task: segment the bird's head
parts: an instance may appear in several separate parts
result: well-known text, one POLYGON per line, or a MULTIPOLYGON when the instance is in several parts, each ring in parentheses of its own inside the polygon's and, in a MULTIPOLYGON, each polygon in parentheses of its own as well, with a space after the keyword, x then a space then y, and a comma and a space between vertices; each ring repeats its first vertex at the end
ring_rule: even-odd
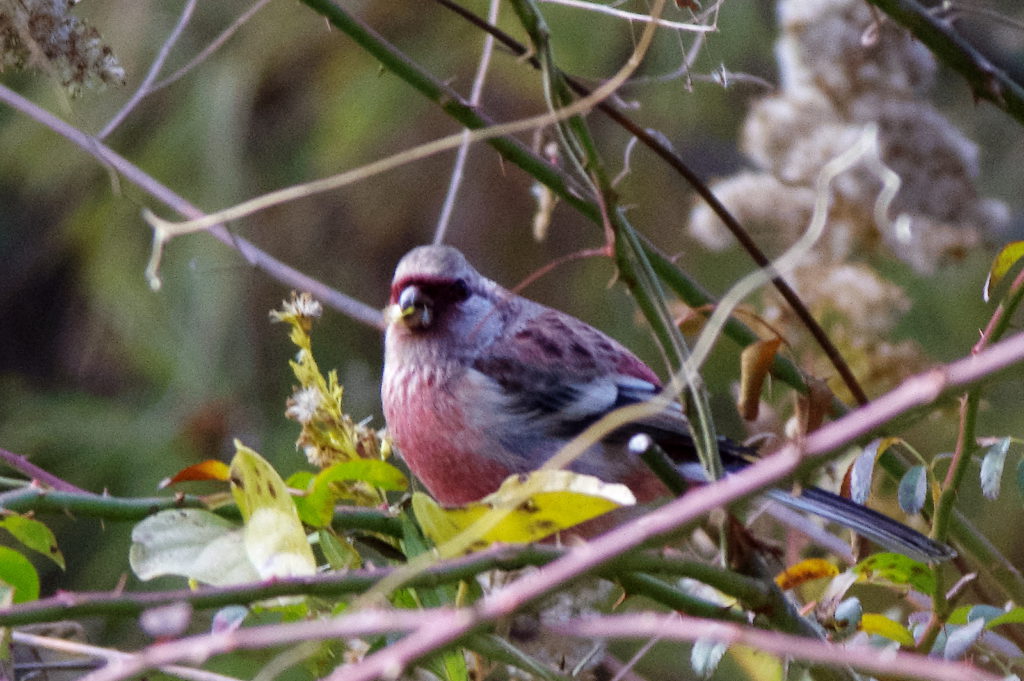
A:
POLYGON ((397 266, 391 288, 389 304, 385 311, 389 337, 396 335, 424 340, 443 338, 450 343, 468 339, 471 335, 477 337, 490 323, 495 311, 495 302, 503 289, 479 274, 457 249, 441 246, 423 246, 410 251, 397 266))

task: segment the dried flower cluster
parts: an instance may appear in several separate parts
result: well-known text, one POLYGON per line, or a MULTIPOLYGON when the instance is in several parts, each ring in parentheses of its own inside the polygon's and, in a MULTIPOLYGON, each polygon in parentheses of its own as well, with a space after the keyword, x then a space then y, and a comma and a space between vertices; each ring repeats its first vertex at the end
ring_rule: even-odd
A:
POLYGON ((78 94, 85 87, 95 87, 109 84, 124 85, 124 72, 109 46, 104 43, 98 31, 70 13, 73 3, 69 0, 0 0, 0 68, 35 66, 50 72, 73 94, 78 94))
MULTIPOLYGON (((871 391, 883 390, 922 364, 919 351, 912 342, 892 343, 885 340, 909 302, 901 290, 864 264, 851 264, 849 259, 883 251, 926 274, 1006 227, 1009 212, 1003 203, 978 197, 974 182, 978 174, 977 148, 921 95, 932 84, 935 66, 930 53, 891 21, 878 24, 867 3, 856 0, 784 0, 778 3, 782 35, 776 47, 781 75, 780 91, 755 103, 742 131, 742 146, 757 168, 718 182, 714 191, 770 255, 778 255, 808 228, 816 197, 815 184, 824 165, 853 146, 869 125, 877 127, 881 160, 900 176, 901 185, 890 209, 890 219, 880 225, 873 214, 882 181, 865 167, 854 167, 834 179, 826 233, 809 258, 788 277, 871 391)), ((691 212, 690 232, 709 248, 724 249, 732 240, 715 215, 702 204, 691 212)), ((781 328, 795 348, 804 347, 798 325, 783 304, 769 294, 765 315, 781 328)))
POLYGON ((290 363, 299 385, 287 402, 285 416, 301 424, 302 429, 296 444, 306 455, 310 463, 320 468, 325 468, 333 464, 363 458, 379 459, 387 457, 390 449, 375 430, 363 424, 356 424, 342 409, 343 387, 339 384, 336 371, 332 371, 325 377, 320 371, 312 353, 310 333, 313 322, 322 315, 322 306, 307 293, 293 294, 290 301, 284 301, 281 310, 271 311, 271 320, 291 325, 290 339, 299 349, 297 359, 290 363))
MULTIPOLYGON (((851 171, 837 179, 835 205, 821 259, 836 262, 883 244, 898 258, 927 273, 946 259, 961 255, 985 236, 1003 228, 1009 216, 1003 203, 979 198, 973 183, 978 173, 977 148, 920 95, 932 83, 935 66, 930 54, 909 35, 889 22, 877 26, 867 4, 854 0, 783 1, 778 5, 783 33, 777 47, 782 82, 780 92, 756 103, 743 129, 743 148, 760 170, 740 174, 718 184, 715 190, 771 251, 786 247, 806 228, 814 197, 812 188, 823 165, 850 147, 869 123, 878 126, 882 159, 903 181, 892 210, 910 217, 910 235, 893 231, 889 224, 877 225, 872 213, 880 183, 871 173, 851 171)), ((712 248, 722 248, 730 242, 721 225, 706 207, 698 207, 692 215, 691 232, 712 248)))

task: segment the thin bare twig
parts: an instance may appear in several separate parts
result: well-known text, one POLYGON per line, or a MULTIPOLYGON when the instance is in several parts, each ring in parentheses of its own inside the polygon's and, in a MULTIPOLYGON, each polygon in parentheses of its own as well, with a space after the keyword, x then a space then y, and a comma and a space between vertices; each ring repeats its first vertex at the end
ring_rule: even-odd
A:
POLYGON ((156 79, 163 67, 171 51, 190 20, 198 0, 187 0, 177 23, 170 33, 158 52, 145 78, 136 91, 128 101, 111 119, 96 136, 96 140, 103 140, 111 134, 131 112, 139 102, 152 92, 152 84, 156 79))
POLYGON ((186 64, 167 77, 152 85, 150 89, 150 94, 168 86, 180 79, 203 62, 222 46, 246 23, 271 0, 258 0, 249 9, 242 13, 239 17, 186 64))
MULTIPOLYGON (((455 201, 461 186, 469 150, 472 141, 469 129, 464 132, 462 142, 459 146, 453 166, 449 185, 435 231, 433 243, 441 245, 444 241, 454 208, 455 201)), ((490 64, 495 40, 492 35, 486 34, 475 76, 472 84, 469 102, 470 106, 479 106, 486 77, 490 64)), ((496 23, 500 6, 499 0, 491 0, 488 13, 488 22, 496 23)))
MULTIPOLYGON (((676 36, 680 44, 680 48, 683 53, 683 59, 679 66, 667 74, 637 77, 630 81, 629 86, 643 85, 668 82, 690 74, 690 70, 706 43, 709 33, 696 33, 689 49, 685 48, 682 43, 682 35, 678 32, 676 36)), ((708 25, 717 28, 719 11, 723 0, 717 0, 714 4, 702 12, 702 21, 708 25)))
POLYGON ((649 15, 619 10, 611 6, 580 0, 540 0, 543 2, 561 5, 600 14, 606 14, 621 19, 639 22, 652 22, 660 27, 689 32, 702 33, 714 32, 718 29, 714 26, 702 24, 677 22, 661 18, 653 18, 649 15))
POLYGON ((143 99, 180 79, 204 61, 225 43, 254 15, 267 4, 270 0, 258 0, 254 5, 244 12, 227 28, 186 64, 167 77, 159 81, 156 80, 169 55, 192 16, 198 0, 188 0, 176 25, 170 33, 159 51, 142 83, 130 99, 112 118, 96 136, 97 140, 104 140, 113 132, 143 99))

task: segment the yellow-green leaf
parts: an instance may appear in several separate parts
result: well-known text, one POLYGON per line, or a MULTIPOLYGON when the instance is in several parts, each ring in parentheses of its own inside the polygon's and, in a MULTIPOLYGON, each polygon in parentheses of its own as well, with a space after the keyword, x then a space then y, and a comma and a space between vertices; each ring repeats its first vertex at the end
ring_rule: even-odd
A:
POLYGON ((985 282, 983 293, 983 298, 987 303, 990 299, 993 291, 1005 276, 1024 255, 1024 241, 1015 241, 1003 247, 994 259, 985 282))
POLYGON ((778 657, 754 648, 734 643, 729 649, 730 658, 744 673, 745 677, 757 681, 786 681, 788 666, 778 657))
POLYGON ((329 525, 333 517, 334 506, 333 499, 312 498, 310 492, 316 475, 309 471, 298 471, 287 478, 286 484, 289 489, 293 490, 306 491, 293 496, 293 500, 302 523, 315 528, 323 528, 329 525))
POLYGON ((335 506, 339 499, 351 498, 342 486, 336 483, 362 482, 382 490, 403 491, 408 487, 408 479, 397 467, 380 460, 370 459, 356 459, 335 464, 314 475, 310 474, 294 475, 289 478, 289 485, 306 490, 305 494, 294 498, 302 521, 314 527, 321 528, 329 526, 333 518, 335 506))
POLYGON ((262 579, 315 574, 315 560, 293 501, 282 479, 266 460, 236 440, 236 454, 231 463, 231 490, 245 522, 244 541, 247 555, 262 579))
POLYGON ((458 536, 460 545, 454 552, 477 549, 494 542, 525 543, 542 539, 552 534, 594 518, 617 508, 634 504, 636 499, 625 485, 606 483, 594 477, 560 470, 541 470, 526 476, 510 476, 496 492, 479 501, 455 508, 443 508, 427 495, 419 493, 413 495, 413 510, 424 532, 438 547, 458 536))
POLYGON ((957 624, 961 625, 967 623, 969 614, 974 606, 972 605, 964 605, 954 609, 948 616, 945 621, 949 624, 957 624))
POLYGON ((907 628, 883 615, 875 613, 864 613, 861 617, 859 629, 865 633, 879 635, 899 643, 905 647, 912 647, 916 644, 913 636, 907 628))
POLYGON ((335 464, 323 470, 316 476, 315 485, 323 486, 336 481, 362 481, 380 489, 391 491, 404 491, 408 486, 408 481, 406 477, 398 468, 384 461, 373 459, 359 459, 335 464))
POLYGON ((838 568, 829 561, 818 558, 811 558, 799 562, 789 567, 775 577, 776 584, 783 590, 789 590, 809 581, 821 578, 830 578, 839 574, 838 568))
POLYGON ((53 560, 61 569, 65 569, 65 560, 57 544, 55 536, 45 524, 36 519, 11 513, 0 518, 0 525, 25 546, 53 560))
POLYGON ((899 586, 909 586, 927 595, 933 595, 936 587, 935 577, 932 571, 927 565, 897 553, 877 553, 862 561, 852 568, 853 572, 859 575, 862 581, 874 583, 891 584, 899 586))
POLYGON ((426 659, 423 663, 424 667, 429 670, 440 679, 447 681, 468 681, 469 673, 466 663, 466 656, 461 648, 453 648, 439 653, 426 659))
POLYGON ((22 554, 8 547, 0 546, 0 581, 13 589, 13 603, 20 603, 37 600, 39 596, 39 579, 37 571, 30 561, 22 554))

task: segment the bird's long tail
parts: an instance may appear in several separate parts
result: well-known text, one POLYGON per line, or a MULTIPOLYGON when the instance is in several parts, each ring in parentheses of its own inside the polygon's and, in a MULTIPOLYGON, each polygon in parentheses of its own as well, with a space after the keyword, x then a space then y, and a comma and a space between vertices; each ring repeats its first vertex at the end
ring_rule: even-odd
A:
MULTIPOLYGON (((782 505, 795 510, 812 514, 847 528, 867 538, 887 550, 901 553, 919 561, 933 563, 948 560, 956 556, 957 552, 952 547, 934 540, 900 522, 844 497, 813 486, 807 486, 799 494, 780 489, 770 489, 764 492, 765 496, 782 505)), ((748 450, 729 441, 723 441, 726 446, 722 452, 727 472, 740 471, 750 463, 739 457, 746 454, 748 450)), ((706 474, 700 464, 692 461, 676 466, 684 478, 692 482, 707 482, 706 474)))
POLYGON ((768 490, 765 495, 776 502, 792 509, 813 514, 848 528, 888 550, 898 552, 920 561, 932 563, 948 560, 956 556, 956 551, 951 547, 931 539, 902 523, 846 498, 816 487, 806 487, 797 495, 778 489, 768 490))

